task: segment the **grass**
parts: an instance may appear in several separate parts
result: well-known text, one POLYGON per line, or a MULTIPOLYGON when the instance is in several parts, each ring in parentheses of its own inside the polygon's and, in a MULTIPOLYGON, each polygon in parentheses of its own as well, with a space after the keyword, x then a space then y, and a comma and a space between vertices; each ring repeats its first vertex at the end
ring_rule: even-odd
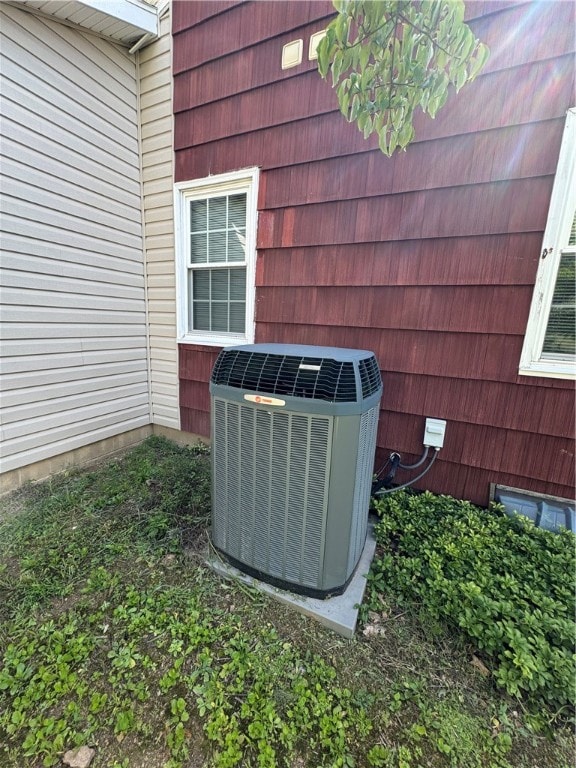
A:
POLYGON ((570 725, 556 722, 537 732, 518 701, 503 694, 471 663, 473 648, 413 608, 399 607, 387 596, 372 597, 364 628, 349 642, 244 585, 222 581, 204 565, 209 546, 209 459, 205 447, 183 448, 154 437, 123 457, 91 471, 68 473, 3 499, 0 517, 0 764, 13 768, 59 765, 66 749, 88 744, 97 750, 91 768, 215 768, 288 766, 292 768, 350 767, 559 768, 571 765, 574 745, 570 725))

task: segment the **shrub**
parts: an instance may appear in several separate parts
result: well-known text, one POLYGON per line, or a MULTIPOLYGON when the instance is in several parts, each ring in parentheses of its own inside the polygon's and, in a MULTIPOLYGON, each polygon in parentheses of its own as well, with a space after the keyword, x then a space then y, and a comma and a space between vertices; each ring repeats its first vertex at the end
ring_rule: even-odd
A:
POLYGON ((373 598, 380 592, 392 593, 399 601, 420 603, 426 615, 459 627, 467 640, 472 641, 492 670, 495 681, 509 693, 535 703, 544 703, 560 708, 575 703, 573 585, 575 568, 574 535, 566 531, 555 534, 535 527, 527 518, 507 516, 501 507, 495 506, 489 510, 480 509, 467 502, 426 492, 417 496, 398 491, 375 502, 381 519, 376 528, 376 536, 380 546, 370 577, 373 598))

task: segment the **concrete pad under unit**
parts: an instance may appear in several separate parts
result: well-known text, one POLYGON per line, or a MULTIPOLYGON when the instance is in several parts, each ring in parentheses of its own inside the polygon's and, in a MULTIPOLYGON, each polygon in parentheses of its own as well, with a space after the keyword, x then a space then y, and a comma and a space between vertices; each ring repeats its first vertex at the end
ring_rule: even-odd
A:
POLYGON ((283 603, 312 618, 346 638, 353 638, 358 614, 358 607, 362 602, 366 584, 366 579, 376 547, 372 524, 369 524, 367 539, 357 567, 347 588, 343 594, 322 600, 292 593, 278 588, 243 573, 213 552, 206 562, 215 572, 225 578, 237 579, 248 585, 258 589, 283 603))

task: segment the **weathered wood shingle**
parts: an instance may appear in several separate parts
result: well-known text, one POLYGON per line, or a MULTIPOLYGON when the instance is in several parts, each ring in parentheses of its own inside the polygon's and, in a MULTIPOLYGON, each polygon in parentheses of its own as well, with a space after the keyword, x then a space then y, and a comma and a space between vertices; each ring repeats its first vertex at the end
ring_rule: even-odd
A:
MULTIPOLYGON (((434 121, 420 115, 416 120, 416 142, 390 160, 341 117, 330 84, 322 81, 306 57, 309 34, 323 28, 332 11, 330 3, 175 3, 175 180, 182 181, 254 165, 260 167, 256 319, 256 340, 374 349, 382 368, 385 388, 378 436, 379 459, 398 449, 409 459, 420 454, 425 416, 448 420, 445 448, 421 486, 486 503, 490 481, 571 497, 574 483, 574 394, 572 382, 518 376, 519 361, 566 111, 574 101, 574 15, 571 3, 491 2, 469 2, 466 13, 474 30, 491 48, 490 61, 476 82, 451 98, 434 121), (305 60, 294 69, 280 70, 281 45, 300 37, 304 40, 305 60)), ((182 427, 205 435, 209 429, 207 383, 216 352, 203 347, 180 347, 182 427)))

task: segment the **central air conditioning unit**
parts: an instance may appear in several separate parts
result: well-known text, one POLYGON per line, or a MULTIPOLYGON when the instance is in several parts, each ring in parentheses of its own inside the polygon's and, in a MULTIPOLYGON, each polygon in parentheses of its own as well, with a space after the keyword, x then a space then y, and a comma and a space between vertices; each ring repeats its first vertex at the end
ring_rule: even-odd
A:
POLYGON ((212 442, 212 540, 215 547, 238 569, 288 590, 319 597, 343 592, 357 565, 365 543, 382 384, 378 363, 372 351, 279 344, 254 344, 223 349, 216 360, 210 381, 212 442))

